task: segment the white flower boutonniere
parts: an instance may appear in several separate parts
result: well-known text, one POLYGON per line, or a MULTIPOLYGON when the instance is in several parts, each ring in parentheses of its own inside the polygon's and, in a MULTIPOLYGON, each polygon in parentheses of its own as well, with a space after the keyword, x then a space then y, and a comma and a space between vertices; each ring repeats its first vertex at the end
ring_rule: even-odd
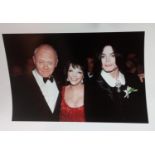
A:
POLYGON ((128 85, 126 90, 124 90, 125 94, 124 98, 129 98, 129 94, 133 93, 138 91, 138 89, 133 88, 129 86, 128 85))

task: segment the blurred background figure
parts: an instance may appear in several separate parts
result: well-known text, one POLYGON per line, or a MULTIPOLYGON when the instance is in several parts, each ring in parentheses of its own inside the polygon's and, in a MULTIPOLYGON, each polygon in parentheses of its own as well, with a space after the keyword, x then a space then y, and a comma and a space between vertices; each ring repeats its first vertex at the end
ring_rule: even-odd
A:
POLYGON ((137 74, 138 73, 138 69, 137 71, 138 67, 137 69, 138 63, 137 57, 135 53, 129 53, 127 56, 126 61, 127 70, 130 74, 131 73, 137 74))
POLYGON ((90 55, 86 57, 86 67, 85 80, 86 84, 88 82, 89 83, 93 82, 95 77, 95 60, 93 56, 91 55, 90 55))
POLYGON ((35 68, 34 63, 32 58, 28 58, 26 61, 25 68, 25 74, 30 74, 34 68, 35 68))
POLYGON ((133 74, 137 74, 139 78, 142 83, 144 82, 144 67, 138 62, 138 58, 136 53, 130 52, 132 53, 128 53, 126 59, 126 64, 127 70, 128 72, 133 74))
POLYGON ((22 75, 23 74, 23 70, 22 67, 19 66, 19 65, 15 65, 11 67, 10 73, 12 77, 16 77, 22 75))

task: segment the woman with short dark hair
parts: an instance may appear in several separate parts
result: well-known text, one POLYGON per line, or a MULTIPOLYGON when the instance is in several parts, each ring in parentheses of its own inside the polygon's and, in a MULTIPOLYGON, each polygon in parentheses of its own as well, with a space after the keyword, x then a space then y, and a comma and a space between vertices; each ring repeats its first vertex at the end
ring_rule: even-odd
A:
POLYGON ((84 72, 83 67, 79 62, 75 61, 70 61, 67 65, 66 70, 65 72, 67 85, 63 87, 61 92, 62 98, 60 112, 60 121, 71 122, 84 122, 85 120, 84 94, 84 85, 83 81, 84 77, 84 72))

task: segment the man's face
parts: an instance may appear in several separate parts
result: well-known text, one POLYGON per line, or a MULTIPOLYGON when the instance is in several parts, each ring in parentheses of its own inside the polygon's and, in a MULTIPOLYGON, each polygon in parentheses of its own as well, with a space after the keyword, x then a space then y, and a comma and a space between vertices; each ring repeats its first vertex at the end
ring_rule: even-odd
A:
POLYGON ((33 60, 36 67, 37 72, 43 77, 50 77, 53 73, 55 69, 55 68, 57 65, 58 61, 55 51, 52 49, 46 49, 42 48, 40 49, 39 49, 35 55, 34 54, 33 60))
POLYGON ((108 45, 110 46, 105 46, 102 52, 102 53, 101 57, 102 69, 107 72, 112 72, 116 70, 117 68, 118 70, 118 68, 116 64, 116 59, 112 46, 108 45))

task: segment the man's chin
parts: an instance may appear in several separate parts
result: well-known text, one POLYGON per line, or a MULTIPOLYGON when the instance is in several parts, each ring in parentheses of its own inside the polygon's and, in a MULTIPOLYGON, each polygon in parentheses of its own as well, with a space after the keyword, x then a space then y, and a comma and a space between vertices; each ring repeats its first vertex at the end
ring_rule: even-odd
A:
POLYGON ((45 78, 50 78, 52 76, 49 75, 47 76, 42 76, 45 78))
POLYGON ((112 68, 114 69, 109 69, 105 70, 104 68, 104 70, 105 72, 110 73, 117 70, 119 68, 112 68))
POLYGON ((47 78, 51 76, 50 74, 42 74, 41 76, 45 78, 47 78))
POLYGON ((113 70, 103 70, 107 73, 111 73, 115 71, 115 69, 113 70))
POLYGON ((115 70, 103 70, 107 73, 110 73, 114 71, 115 70))
POLYGON ((44 78, 49 77, 53 74, 49 73, 42 73, 42 75, 41 73, 42 77, 46 77, 44 78))
POLYGON ((113 71, 104 71, 107 73, 111 73, 113 71))

